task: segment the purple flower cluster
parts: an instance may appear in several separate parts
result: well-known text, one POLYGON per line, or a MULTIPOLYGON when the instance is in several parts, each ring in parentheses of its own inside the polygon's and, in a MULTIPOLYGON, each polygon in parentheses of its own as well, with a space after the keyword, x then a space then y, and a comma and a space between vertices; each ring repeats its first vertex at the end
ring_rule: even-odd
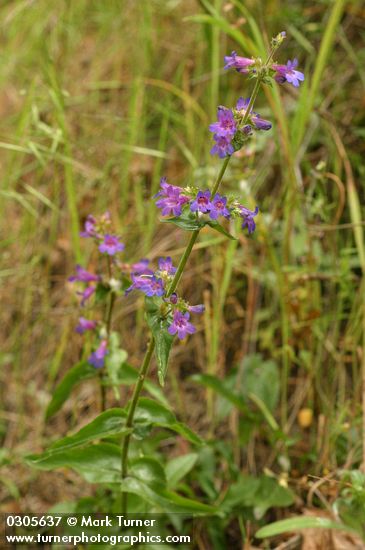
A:
POLYGON ((133 290, 139 290, 149 297, 156 296, 160 297, 164 295, 166 291, 166 284, 170 282, 177 269, 173 265, 171 257, 167 257, 165 258, 159 258, 158 263, 158 268, 155 272, 148 268, 149 260, 144 259, 137 263, 132 265, 131 277, 132 285, 125 291, 127 295, 133 290))
POLYGON ((218 111, 217 115, 218 121, 210 125, 209 129, 213 134, 213 138, 215 143, 211 151, 212 155, 217 154, 221 159, 231 155, 242 146, 245 139, 251 134, 253 130, 269 130, 272 126, 270 122, 261 118, 260 115, 254 112, 248 114, 247 111, 249 105, 250 99, 239 98, 235 109, 231 110, 223 106, 218 107, 218 111))
POLYGON ((227 207, 227 198, 216 193, 212 199, 210 190, 205 191, 199 191, 193 201, 190 205, 190 210, 193 212, 200 212, 205 214, 209 214, 209 217, 214 220, 217 220, 219 216, 222 216, 228 218, 230 217, 230 212, 227 207))
POLYGON ((131 266, 136 271, 131 273, 132 284, 126 291, 127 295, 133 290, 139 290, 148 297, 163 297, 163 302, 168 308, 164 315, 171 320, 167 330, 172 335, 177 334, 179 339, 183 339, 189 334, 196 332, 196 328, 190 323, 190 313, 201 313, 205 310, 203 305, 198 305, 192 306, 178 297, 176 293, 170 294, 172 295, 166 298, 166 293, 176 271, 171 258, 172 257, 158 258, 158 268, 154 273, 149 267, 149 261, 145 259, 131 266))
MULTIPOLYGON (((290 83, 295 87, 299 87, 300 83, 305 79, 304 74, 296 69, 298 65, 298 60, 294 59, 293 61, 289 60, 285 65, 274 63, 270 63, 269 68, 271 74, 278 83, 282 84, 286 82, 290 83)), ((224 69, 234 69, 241 74, 256 73, 260 64, 257 60, 239 56, 234 50, 229 56, 224 57, 225 63, 224 69)), ((276 38, 276 46, 285 38, 286 34, 285 32, 281 32, 276 38)))
MULTIPOLYGON (((234 199, 232 202, 226 197, 217 193, 212 197, 210 190, 199 190, 194 192, 190 189, 184 189, 171 185, 175 190, 176 195, 183 198, 183 204, 187 211, 197 214, 208 215, 210 219, 216 221, 220 216, 227 219, 238 216, 243 219, 242 228, 247 227, 249 234, 255 230, 256 225, 253 218, 258 214, 258 206, 253 212, 244 206, 239 204, 234 199)), ((142 260, 146 263, 140 266, 146 271, 132 273, 132 286, 126 291, 128 292, 136 287, 146 293, 147 286, 151 295, 163 296, 163 292, 159 282, 159 277, 150 270, 147 269, 148 264, 148 260, 142 260)), ((254 113, 251 120, 255 120, 255 124, 262 125, 262 128, 268 129, 271 124, 254 113)), ((243 110, 247 107, 249 100, 241 98, 237 104, 237 110, 243 110)), ((167 184, 164 177, 160 183, 165 188, 167 184)), ((159 272, 164 271, 160 259, 159 264, 159 272)), ((159 206, 164 214, 164 206, 159 206)), ((180 208, 180 216, 183 211, 183 207, 180 208)), ((171 270, 171 275, 175 272, 171 270)))
POLYGON ((123 243, 120 242, 119 238, 115 235, 110 233, 111 227, 111 220, 110 213, 108 212, 97 218, 91 215, 88 215, 84 225, 84 230, 80 234, 81 237, 88 238, 93 238, 98 244, 98 248, 101 253, 113 256, 123 251, 125 247, 123 243))

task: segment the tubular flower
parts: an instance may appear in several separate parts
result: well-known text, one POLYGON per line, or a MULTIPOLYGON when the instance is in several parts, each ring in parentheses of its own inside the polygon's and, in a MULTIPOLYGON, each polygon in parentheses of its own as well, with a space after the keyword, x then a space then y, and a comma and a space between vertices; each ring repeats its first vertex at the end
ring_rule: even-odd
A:
MULTIPOLYGON (((254 127, 258 130, 270 130, 272 126, 270 122, 266 120, 261 118, 260 114, 253 112, 250 113, 250 118, 254 127)), ((250 98, 246 98, 240 97, 237 102, 236 109, 240 112, 241 116, 245 116, 250 100, 250 98)))
POLYGON ((105 339, 103 340, 102 340, 98 348, 89 356, 88 360, 89 364, 90 364, 96 368, 101 368, 104 366, 105 362, 105 357, 108 353, 107 346, 107 340, 105 339))
POLYGON ((160 272, 164 272, 168 275, 173 275, 176 273, 176 269, 173 265, 171 257, 162 258, 161 256, 158 261, 158 267, 160 272))
POLYGON ((131 272, 132 273, 136 275, 148 274, 152 276, 153 272, 148 266, 150 262, 148 259, 142 259, 137 262, 133 264, 130 266, 131 272))
POLYGON ((106 234, 103 240, 99 246, 99 251, 103 253, 105 253, 111 256, 116 254, 119 252, 123 251, 125 247, 125 245, 119 241, 118 237, 117 237, 113 235, 106 234))
POLYGON ((275 80, 279 83, 284 83, 287 81, 295 87, 299 87, 301 81, 304 81, 305 78, 303 73, 299 71, 295 70, 298 65, 298 60, 294 59, 293 61, 288 61, 286 65, 275 64, 271 65, 275 72, 276 70, 275 80))
POLYGON ((224 60, 226 64, 225 63, 224 69, 228 69, 232 68, 243 74, 247 74, 249 71, 249 67, 255 64, 255 60, 249 58, 238 56, 236 52, 233 50, 230 56, 225 56, 224 60))
POLYGON ((209 212, 211 208, 211 204, 210 199, 211 195, 210 190, 205 190, 207 191, 199 191, 195 199, 190 205, 190 210, 193 212, 198 212, 205 213, 209 212))
POLYGON ((100 236, 96 231, 96 227, 95 229, 96 223, 96 219, 93 215, 88 215, 84 225, 84 231, 80 232, 80 236, 86 238, 100 238, 100 236))
POLYGON ((124 293, 128 294, 133 290, 139 290, 149 297, 156 296, 163 296, 165 292, 163 281, 159 278, 155 276, 143 275, 136 275, 132 274, 132 285, 124 293))
POLYGON ((214 123, 209 126, 209 130, 219 137, 232 136, 235 134, 237 128, 236 123, 233 112, 225 107, 221 106, 218 109, 218 121, 214 123))
POLYGON ((231 136, 225 135, 227 136, 219 136, 215 134, 213 137, 216 143, 212 148, 210 152, 213 155, 217 154, 220 158, 224 158, 233 154, 234 152, 234 148, 231 142, 231 136))
POLYGON ((85 333, 87 331, 91 331, 95 329, 97 325, 96 321, 90 320, 83 317, 79 317, 79 322, 75 329, 75 331, 81 334, 85 333))
POLYGON ((211 202, 211 205, 209 215, 211 219, 216 220, 219 216, 223 216, 227 218, 231 217, 230 216, 230 212, 228 208, 227 207, 227 198, 223 196, 222 196, 217 193, 211 202))
POLYGON ((192 334, 196 332, 196 328, 189 322, 190 316, 189 312, 183 313, 177 309, 173 315, 173 323, 169 326, 168 331, 171 335, 177 335, 180 340, 184 339, 188 334, 192 334))
POLYGON ((166 178, 162 178, 160 182, 161 190, 154 197, 160 197, 156 202, 156 206, 162 210, 162 216, 169 215, 180 216, 182 212, 182 207, 185 203, 189 201, 189 198, 183 195, 181 187, 174 186, 167 183, 166 178))
POLYGON ((252 211, 240 204, 239 208, 241 217, 243 218, 242 228, 245 228, 247 226, 249 234, 253 233, 256 227, 255 220, 254 222, 254 217, 257 215, 259 210, 257 206, 256 207, 254 211, 252 211))
POLYGON ((76 275, 69 277, 68 281, 73 282, 92 282, 99 281, 100 277, 94 274, 89 272, 83 268, 79 265, 76 265, 76 275))

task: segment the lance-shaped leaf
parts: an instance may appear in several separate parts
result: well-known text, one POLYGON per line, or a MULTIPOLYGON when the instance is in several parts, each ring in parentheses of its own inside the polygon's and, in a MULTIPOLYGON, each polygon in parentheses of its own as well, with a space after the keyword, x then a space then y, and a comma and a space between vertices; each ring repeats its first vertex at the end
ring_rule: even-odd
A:
POLYGON ((43 454, 43 456, 50 455, 72 448, 82 446, 91 441, 93 441, 114 435, 124 435, 131 432, 132 429, 126 427, 126 420, 127 414, 124 409, 116 408, 112 408, 102 413, 89 423, 86 425, 73 435, 65 437, 53 443, 43 454))
POLYGON ((187 426, 184 423, 178 422, 173 412, 165 407, 161 404, 151 399, 142 397, 139 401, 134 417, 136 425, 144 426, 149 425, 169 429, 177 433, 192 443, 197 445, 201 445, 205 442, 187 426))
POLYGON ((89 483, 103 483, 118 482, 121 477, 121 450, 119 446, 108 443, 100 443, 79 448, 71 448, 49 455, 47 453, 39 455, 29 455, 24 459, 28 464, 40 470, 51 470, 63 467, 69 467, 73 469, 85 478, 89 483))
POLYGON ((54 415, 62 406, 69 396, 74 387, 78 385, 83 381, 97 376, 98 372, 94 367, 85 361, 81 361, 69 370, 54 391, 53 396, 47 408, 46 415, 47 419, 54 415))
POLYGON ((195 216, 188 213, 183 213, 181 216, 164 219, 161 220, 161 222, 166 223, 171 223, 175 225, 181 229, 189 231, 194 231, 200 229, 204 226, 204 222, 195 216))
POLYGON ((237 240, 236 238, 227 231, 226 231, 222 225, 220 225, 217 221, 211 220, 207 220, 204 225, 206 225, 217 231, 222 234, 228 238, 232 240, 237 240))
POLYGON ((174 337, 167 331, 168 327, 171 322, 171 314, 165 315, 161 311, 166 305, 161 297, 146 297, 145 301, 147 322, 152 332, 155 342, 155 352, 158 368, 158 375, 160 383, 163 387, 168 365, 168 360, 174 337))

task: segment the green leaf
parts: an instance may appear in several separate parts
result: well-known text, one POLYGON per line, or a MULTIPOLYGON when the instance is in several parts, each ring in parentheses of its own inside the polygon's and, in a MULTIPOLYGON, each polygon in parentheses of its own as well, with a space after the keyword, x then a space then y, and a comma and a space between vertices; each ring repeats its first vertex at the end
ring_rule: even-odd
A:
POLYGON ((166 223, 171 223, 175 225, 181 229, 189 231, 193 231, 201 229, 205 224, 194 216, 187 216, 181 215, 180 217, 176 217, 165 219, 160 220, 161 222, 166 223))
POLYGON ((271 413, 275 410, 279 397, 279 382, 280 378, 277 364, 271 360, 265 362, 260 354, 255 354, 246 357, 243 363, 243 369, 242 384, 240 390, 241 395, 246 398, 250 398, 249 394, 252 394, 265 404, 268 409, 271 413))
POLYGON ((189 453, 184 455, 176 457, 168 462, 166 466, 166 474, 168 486, 170 488, 176 487, 179 482, 183 477, 189 473, 194 466, 199 456, 195 453, 189 453))
POLYGON ((177 421, 175 415, 168 409, 161 404, 151 399, 142 397, 139 401, 135 414, 135 421, 136 427, 150 424, 154 426, 168 429, 177 433, 192 443, 198 445, 202 445, 203 441, 199 436, 192 431, 189 427, 182 423, 177 421))
POLYGON ((209 220, 204 223, 204 224, 209 226, 213 229, 217 231, 222 234, 228 238, 232 240, 237 240, 236 238, 227 231, 226 231, 222 225, 220 225, 217 221, 211 220, 209 220))
POLYGON ((89 483, 100 483, 119 482, 121 477, 121 451, 119 446, 107 443, 98 443, 100 444, 91 445, 80 448, 72 448, 50 455, 28 455, 25 459, 27 464, 41 470, 51 470, 63 467, 70 467, 83 476, 89 483))
POLYGON ((164 301, 159 297, 145 297, 146 316, 147 322, 151 330, 155 340, 155 352, 158 368, 158 375, 160 383, 163 387, 168 365, 168 360, 174 337, 168 333, 168 326, 170 318, 162 315, 161 310, 165 305, 164 301))
POLYGON ((290 506, 294 501, 294 494, 288 489, 279 485, 276 479, 266 476, 257 477, 241 475, 239 480, 230 486, 221 505, 223 510, 227 513, 231 513, 234 509, 253 508, 257 519, 261 518, 270 507, 283 507, 290 506))
POLYGON ((203 515, 218 513, 218 509, 212 506, 207 505, 194 500, 183 497, 174 492, 159 486, 153 484, 151 486, 143 480, 130 476, 129 476, 121 482, 121 489, 126 492, 135 494, 144 499, 165 512, 174 513, 187 513, 203 515))
POLYGON ((53 396, 47 408, 46 415, 46 419, 48 419, 56 413, 60 409, 71 393, 72 389, 83 381, 97 376, 98 371, 86 361, 81 361, 69 370, 54 391, 53 396))
POLYGON ((222 234, 232 240, 238 240, 224 229, 217 221, 208 219, 201 218, 197 218, 194 216, 190 216, 183 213, 180 217, 175 217, 161 220, 162 222, 167 223, 171 223, 175 225, 181 229, 189 231, 196 231, 208 226, 222 234))
POLYGON ((72 436, 68 436, 53 443, 43 454, 43 456, 50 456, 55 453, 63 451, 70 448, 81 446, 91 441, 100 439, 114 435, 124 435, 131 432, 131 428, 127 428, 125 427, 127 413, 122 409, 116 408, 112 408, 102 413, 72 436))
POLYGON ((332 529, 349 532, 354 534, 358 532, 342 524, 332 521, 328 518, 316 517, 307 517, 299 516, 279 521, 273 523, 263 527, 255 534, 255 537, 260 538, 275 536, 284 533, 309 528, 319 528, 332 529))
POLYGON ((151 486, 157 486, 166 487, 166 475, 162 464, 152 457, 143 457, 135 460, 133 462, 130 469, 130 475, 137 478, 151 486))

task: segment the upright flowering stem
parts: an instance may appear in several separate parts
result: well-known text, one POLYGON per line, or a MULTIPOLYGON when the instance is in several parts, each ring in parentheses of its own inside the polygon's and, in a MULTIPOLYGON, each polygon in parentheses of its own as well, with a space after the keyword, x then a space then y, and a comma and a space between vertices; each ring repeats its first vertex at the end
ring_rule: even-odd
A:
MULTIPOLYGON (((126 422, 126 428, 133 428, 134 416, 140 394, 143 388, 144 382, 153 354, 155 346, 155 342, 152 336, 139 372, 138 381, 134 389, 126 422)), ((196 241, 200 233, 200 229, 193 231, 188 244, 181 258, 177 269, 173 279, 166 293, 168 298, 176 289, 196 241)), ((128 454, 131 434, 127 434, 123 440, 122 449, 121 468, 122 480, 126 478, 128 473, 128 454)), ((244 126, 250 115, 262 81, 262 76, 258 74, 255 85, 241 125, 244 126)), ((228 155, 225 159, 212 189, 211 194, 212 199, 216 195, 232 155, 228 155)), ((127 493, 122 490, 122 513, 127 513, 127 493)), ((266 64, 270 61, 273 52, 271 52, 266 64)))

